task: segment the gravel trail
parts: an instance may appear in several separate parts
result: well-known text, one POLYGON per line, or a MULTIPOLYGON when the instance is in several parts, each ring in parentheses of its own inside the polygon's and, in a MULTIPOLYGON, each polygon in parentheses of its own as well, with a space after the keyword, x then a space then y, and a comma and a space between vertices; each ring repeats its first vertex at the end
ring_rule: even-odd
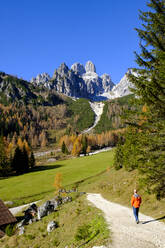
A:
POLYGON ((98 208, 103 211, 106 220, 112 232, 112 238, 113 242, 110 247, 113 248, 165 248, 165 225, 162 223, 140 213, 139 215, 140 223, 138 224, 135 223, 134 217, 131 209, 112 202, 106 200, 99 194, 88 194, 87 199, 98 208))

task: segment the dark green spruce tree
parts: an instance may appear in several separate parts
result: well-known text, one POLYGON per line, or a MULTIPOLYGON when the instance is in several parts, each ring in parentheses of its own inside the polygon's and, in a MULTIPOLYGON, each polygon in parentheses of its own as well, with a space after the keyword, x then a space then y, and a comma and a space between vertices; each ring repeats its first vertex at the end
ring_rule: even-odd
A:
POLYGON ((22 152, 20 148, 19 147, 18 145, 15 150, 12 162, 12 167, 14 171, 16 171, 17 174, 19 174, 23 173, 22 158, 22 152))
MULTIPOLYGON (((149 0, 151 1, 147 4, 150 9, 146 12, 140 12, 140 18, 142 21, 142 29, 136 29, 140 38, 140 43, 141 53, 136 55, 136 61, 138 65, 138 69, 133 69, 134 73, 130 74, 129 78, 135 87, 133 91, 138 98, 136 98, 136 110, 127 115, 128 132, 126 134, 126 141, 122 148, 122 158, 123 166, 129 169, 139 168, 138 169, 141 174, 140 177, 141 181, 148 192, 154 193, 158 199, 165 198, 165 118, 165 0, 149 0)), ((119 153, 117 149, 116 154, 119 153)))
POLYGON ((2 136, 0 136, 0 176, 4 176, 8 174, 9 168, 9 163, 8 159, 6 155, 5 144, 2 136))
POLYGON ((85 156, 86 156, 87 147, 88 147, 87 137, 84 135, 82 139, 82 151, 85 156))
POLYGON ((28 153, 24 145, 23 147, 22 156, 22 160, 23 172, 28 172, 29 168, 29 160, 28 153))
POLYGON ((69 154, 67 147, 65 144, 64 140, 61 147, 61 151, 65 154, 69 154))
POLYGON ((35 160, 34 153, 32 151, 29 159, 29 168, 34 168, 35 164, 35 160))
POLYGON ((12 167, 14 171, 16 171, 17 174, 22 174, 26 172, 28 172, 29 166, 29 161, 28 154, 25 148, 25 146, 24 146, 22 151, 19 147, 18 145, 15 150, 14 156, 12 162, 12 167))

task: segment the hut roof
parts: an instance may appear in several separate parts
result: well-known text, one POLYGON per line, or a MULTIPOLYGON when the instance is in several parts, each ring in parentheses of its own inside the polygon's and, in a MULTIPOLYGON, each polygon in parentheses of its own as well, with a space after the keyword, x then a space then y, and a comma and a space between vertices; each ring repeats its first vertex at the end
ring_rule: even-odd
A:
POLYGON ((5 205, 1 199, 0 200, 0 226, 8 224, 15 222, 16 222, 16 219, 5 205))

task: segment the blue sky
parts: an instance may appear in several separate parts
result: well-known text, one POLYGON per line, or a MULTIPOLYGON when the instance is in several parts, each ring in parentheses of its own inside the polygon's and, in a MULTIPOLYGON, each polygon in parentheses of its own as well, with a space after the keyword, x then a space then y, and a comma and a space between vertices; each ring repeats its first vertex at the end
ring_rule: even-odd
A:
POLYGON ((138 10, 146 10, 146 0, 57 0, 6 0, 1 2, 0 13, 0 70, 23 78, 29 80, 38 73, 47 72, 52 76, 55 69, 64 61, 69 67, 75 62, 79 62, 83 64, 90 59, 95 64, 98 75, 105 73, 110 74, 113 81, 117 84, 128 68, 136 66, 135 61, 134 51, 139 51, 139 39, 134 27, 141 27, 141 22, 138 16, 138 10))

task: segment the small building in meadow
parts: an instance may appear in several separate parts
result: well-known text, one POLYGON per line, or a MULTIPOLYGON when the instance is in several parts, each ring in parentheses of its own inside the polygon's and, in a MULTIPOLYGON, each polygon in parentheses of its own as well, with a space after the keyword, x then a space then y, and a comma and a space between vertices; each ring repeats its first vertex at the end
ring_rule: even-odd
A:
POLYGON ((4 236, 5 235, 4 231, 6 227, 8 224, 12 224, 16 222, 17 221, 16 219, 5 205, 3 201, 0 198, 0 238, 4 236))

